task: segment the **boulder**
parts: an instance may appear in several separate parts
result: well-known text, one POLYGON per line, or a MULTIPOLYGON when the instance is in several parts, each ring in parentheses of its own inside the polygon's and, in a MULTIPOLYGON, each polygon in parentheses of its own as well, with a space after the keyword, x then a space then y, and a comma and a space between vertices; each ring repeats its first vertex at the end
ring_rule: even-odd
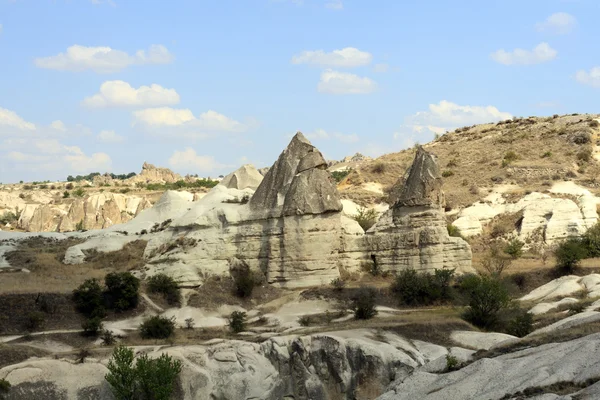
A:
POLYGON ((125 182, 129 184, 144 183, 142 184, 155 183, 163 184, 166 183, 173 183, 180 180, 183 180, 182 176, 174 172, 167 168, 157 167, 144 161, 141 172, 137 175, 127 179, 125 182))

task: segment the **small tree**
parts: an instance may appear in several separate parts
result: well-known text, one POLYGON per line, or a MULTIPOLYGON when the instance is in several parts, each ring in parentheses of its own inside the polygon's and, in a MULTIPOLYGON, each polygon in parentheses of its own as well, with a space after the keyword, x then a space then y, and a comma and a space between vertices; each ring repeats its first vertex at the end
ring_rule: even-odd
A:
POLYGON ((73 300, 78 311, 88 316, 103 316, 104 314, 103 296, 102 289, 98 280, 96 279, 87 279, 78 288, 73 291, 73 300))
POLYGON ((109 305, 116 310, 126 310, 135 308, 138 304, 139 298, 138 292, 140 283, 138 278, 134 277, 130 272, 124 272, 118 273, 114 272, 106 275, 105 279, 107 300, 109 305))
POLYGON ((233 311, 235 312, 232 312, 229 318, 229 326, 231 331, 235 333, 239 333, 245 330, 246 312, 237 311, 233 311))
POLYGON ((508 291, 501 281, 495 277, 485 276, 471 282, 469 306, 464 314, 464 318, 468 321, 481 328, 487 329, 495 325, 498 320, 499 312, 509 304, 510 299, 508 291))
POLYGON ((577 238, 569 238, 558 245, 554 252, 556 260, 556 269, 562 274, 571 274, 579 265, 580 260, 587 257, 588 253, 582 241, 577 238))
POLYGON ((582 238, 583 245, 587 249, 588 253, 588 257, 600 257, 600 223, 597 223, 585 232, 582 238))
POLYGON ((82 327, 85 336, 98 336, 103 327, 102 320, 99 316, 95 316, 97 317, 90 318, 86 320, 82 323, 82 327))
POLYGON ((504 253, 508 254, 512 259, 516 259, 520 258, 523 254, 523 250, 524 243, 517 239, 518 238, 513 238, 503 249, 504 253))
POLYGON ((145 320, 140 326, 140 334, 142 338, 161 339, 165 339, 170 337, 174 333, 175 327, 175 322, 174 318, 169 319, 169 318, 158 316, 154 316, 145 320))
POLYGON ((514 317, 508 322, 508 326, 507 333, 519 337, 523 337, 527 335, 533 331, 533 315, 526 310, 519 309, 514 317))
POLYGON ((364 320, 373 318, 378 313, 375 307, 376 306, 377 292, 375 288, 371 287, 361 287, 352 299, 352 308, 354 311, 355 319, 364 319, 364 320))
POLYGON ((247 264, 241 265, 232 272, 232 277, 233 277, 236 295, 243 298, 251 297, 256 281, 254 275, 247 264))
POLYGON ((175 360, 170 356, 164 353, 156 359, 149 359, 146 354, 141 355, 136 362, 135 376, 137 380, 139 391, 143 399, 162 400, 169 400, 173 392, 175 386, 175 382, 182 368, 182 362, 179 360, 175 360))
POLYGON ((136 400, 136 376, 134 362, 134 354, 133 350, 124 346, 118 346, 113 351, 112 356, 107 366, 109 372, 105 377, 106 381, 110 384, 113 394, 117 400, 136 400))

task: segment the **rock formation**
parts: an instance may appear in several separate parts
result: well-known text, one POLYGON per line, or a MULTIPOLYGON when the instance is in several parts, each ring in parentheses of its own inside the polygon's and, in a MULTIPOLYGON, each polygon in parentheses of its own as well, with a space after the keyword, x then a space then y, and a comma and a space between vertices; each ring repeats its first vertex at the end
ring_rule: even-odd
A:
POLYGON ((226 186, 224 187, 231 188, 241 190, 248 188, 254 190, 256 190, 262 181, 264 176, 251 164, 246 164, 241 167, 235 171, 225 177, 221 180, 220 184, 226 186))
POLYGON ((440 189, 440 173, 433 156, 422 150, 417 155, 401 198, 393 208, 386 213, 375 227, 365 234, 358 224, 344 215, 338 192, 326 168, 326 163, 321 153, 299 132, 269 170, 248 203, 242 204, 240 199, 253 193, 250 189, 229 189, 221 183, 172 221, 170 228, 150 240, 145 253, 150 260, 148 271, 168 273, 183 284, 198 285, 206 274, 228 274, 233 259, 242 260, 254 270, 263 274, 268 282, 287 287, 302 287, 327 284, 344 271, 359 271, 364 262, 376 262, 381 270, 396 270, 406 268, 429 270, 436 268, 457 268, 459 272, 470 271, 471 253, 468 244, 461 239, 449 237, 442 208, 443 194, 440 189), (196 245, 184 248, 168 245, 183 237, 196 245))
POLYGON ((169 169, 165 168, 157 167, 144 161, 141 172, 137 175, 126 180, 126 182, 131 184, 140 183, 173 183, 183 179, 180 174, 175 173, 169 169))

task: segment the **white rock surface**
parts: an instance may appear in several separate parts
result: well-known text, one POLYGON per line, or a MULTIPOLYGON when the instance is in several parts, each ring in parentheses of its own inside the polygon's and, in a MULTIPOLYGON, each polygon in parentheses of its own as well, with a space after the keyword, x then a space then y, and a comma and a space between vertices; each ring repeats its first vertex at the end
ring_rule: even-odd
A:
POLYGON ((548 300, 571 296, 580 292, 585 293, 587 297, 594 298, 600 296, 600 274, 590 274, 583 277, 572 275, 564 276, 551 281, 546 284, 535 289, 526 295, 520 298, 521 301, 548 302, 548 300))
POLYGON ((451 340, 464 347, 479 350, 488 350, 494 346, 501 344, 501 343, 514 340, 519 338, 507 334, 492 332, 460 331, 455 331, 450 336, 451 340))
POLYGON ((560 300, 554 302, 550 302, 546 303, 546 302, 539 303, 529 310, 529 313, 536 315, 544 314, 561 306, 569 304, 573 304, 579 302, 577 298, 567 297, 560 300))

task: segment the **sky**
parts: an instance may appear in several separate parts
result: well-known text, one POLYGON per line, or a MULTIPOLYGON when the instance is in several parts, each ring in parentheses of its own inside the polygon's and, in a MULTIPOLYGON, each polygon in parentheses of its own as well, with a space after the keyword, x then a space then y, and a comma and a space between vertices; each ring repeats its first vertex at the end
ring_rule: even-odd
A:
POLYGON ((437 134, 463 126, 523 116, 597 112, 600 93, 600 61, 598 54, 600 2, 593 0, 453 0, 143 0, 0 0, 0 182, 64 180, 66 176, 93 172, 138 173, 144 161, 185 174, 213 177, 231 172, 246 162, 259 167, 271 166, 296 131, 302 131, 328 159, 337 160, 358 152, 374 157, 429 141, 437 134))

